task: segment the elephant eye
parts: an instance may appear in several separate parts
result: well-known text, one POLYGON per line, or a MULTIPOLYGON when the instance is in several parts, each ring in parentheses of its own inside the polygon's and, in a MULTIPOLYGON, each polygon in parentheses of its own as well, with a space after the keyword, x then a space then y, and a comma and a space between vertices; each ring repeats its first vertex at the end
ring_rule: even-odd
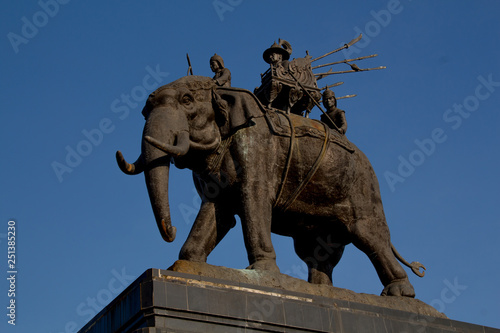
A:
POLYGON ((182 104, 186 105, 190 105, 193 101, 193 97, 190 95, 187 94, 183 96, 181 100, 182 104))

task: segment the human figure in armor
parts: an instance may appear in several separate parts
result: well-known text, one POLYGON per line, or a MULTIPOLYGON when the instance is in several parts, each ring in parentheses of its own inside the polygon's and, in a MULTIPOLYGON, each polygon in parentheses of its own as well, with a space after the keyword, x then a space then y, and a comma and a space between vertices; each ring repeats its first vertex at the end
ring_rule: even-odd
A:
POLYGON ((342 134, 345 134, 347 130, 347 123, 345 115, 345 111, 337 108, 337 100, 333 91, 327 88, 324 92, 322 96, 323 104, 326 109, 326 113, 328 117, 324 114, 321 115, 321 120, 325 123, 331 128, 337 130, 342 134))
POLYGON ((277 76, 284 75, 289 69, 289 64, 288 60, 291 54, 291 47, 287 47, 289 43, 285 41, 280 41, 286 48, 286 49, 280 45, 278 45, 275 41, 272 46, 264 51, 263 57, 266 62, 270 64, 272 72, 272 75, 277 76))
POLYGON ((211 69, 215 74, 213 78, 218 86, 226 87, 230 87, 231 85, 231 74, 230 70, 224 67, 224 63, 222 57, 216 54, 214 54, 210 59, 210 67, 211 69))

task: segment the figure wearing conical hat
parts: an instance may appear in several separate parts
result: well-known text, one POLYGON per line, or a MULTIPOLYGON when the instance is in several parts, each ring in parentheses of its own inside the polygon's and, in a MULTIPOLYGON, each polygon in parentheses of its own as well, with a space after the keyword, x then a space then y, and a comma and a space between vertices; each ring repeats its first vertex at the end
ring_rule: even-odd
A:
POLYGON ((213 78, 218 86, 226 87, 230 87, 231 85, 231 74, 230 70, 224 67, 224 63, 222 57, 216 54, 214 54, 210 59, 210 67, 211 69, 215 74, 213 78))
POLYGON ((333 91, 327 88, 324 92, 322 98, 324 107, 326 108, 328 117, 322 113, 321 117, 321 121, 325 122, 330 128, 338 130, 341 134, 345 134, 347 130, 347 123, 345 115, 345 111, 337 108, 337 100, 333 91), (331 120, 335 123, 333 125, 331 120))
POLYGON ((271 65, 271 68, 275 71, 279 69, 286 72, 289 68, 288 64, 288 60, 290 57, 292 51, 291 46, 287 41, 279 39, 279 45, 275 41, 272 46, 264 51, 263 56, 264 60, 271 65))

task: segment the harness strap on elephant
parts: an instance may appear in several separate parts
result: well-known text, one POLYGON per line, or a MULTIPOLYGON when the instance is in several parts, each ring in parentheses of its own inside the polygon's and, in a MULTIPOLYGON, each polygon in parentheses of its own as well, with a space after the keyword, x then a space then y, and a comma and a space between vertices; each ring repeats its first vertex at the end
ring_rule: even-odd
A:
POLYGON ((282 181, 274 206, 281 209, 282 211, 286 211, 293 203, 304 189, 309 182, 312 178, 318 169, 324 157, 328 147, 329 143, 329 129, 324 123, 324 140, 319 154, 311 168, 306 176, 289 197, 284 202, 280 203, 280 201, 287 179, 292 159, 293 153, 293 148, 297 139, 293 123, 288 114, 284 114, 290 125, 291 134, 290 137, 290 145, 286 163, 283 174, 282 181))
POLYGON ((215 152, 210 155, 207 159, 207 171, 210 173, 218 171, 220 168, 225 154, 229 148, 230 145, 232 141, 233 136, 232 135, 221 140, 221 142, 215 151, 215 152))
POLYGON ((291 164, 291 160, 293 155, 293 149, 296 137, 295 136, 295 130, 292 122, 289 116, 285 114, 285 116, 289 123, 290 127, 291 134, 290 137, 290 143, 288 155, 283 174, 281 185, 277 195, 275 203, 275 208, 279 202, 280 199, 283 192, 285 182, 286 182, 288 175, 289 169, 291 164))

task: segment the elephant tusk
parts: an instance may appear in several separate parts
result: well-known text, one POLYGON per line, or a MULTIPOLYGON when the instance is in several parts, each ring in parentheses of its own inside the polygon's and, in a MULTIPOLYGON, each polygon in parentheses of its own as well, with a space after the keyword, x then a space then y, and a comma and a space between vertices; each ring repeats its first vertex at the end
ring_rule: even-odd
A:
POLYGON ((142 173, 144 170, 144 163, 141 154, 139 157, 133 164, 126 162, 121 151, 117 151, 116 154, 116 158, 118 165, 122 171, 126 174, 131 175, 136 175, 142 173))
POLYGON ((144 139, 157 148, 161 150, 170 155, 177 156, 181 156, 186 155, 188 151, 190 146, 189 137, 189 133, 186 131, 181 131, 177 137, 178 141, 176 145, 172 145, 166 144, 149 136, 145 136, 144 139))

